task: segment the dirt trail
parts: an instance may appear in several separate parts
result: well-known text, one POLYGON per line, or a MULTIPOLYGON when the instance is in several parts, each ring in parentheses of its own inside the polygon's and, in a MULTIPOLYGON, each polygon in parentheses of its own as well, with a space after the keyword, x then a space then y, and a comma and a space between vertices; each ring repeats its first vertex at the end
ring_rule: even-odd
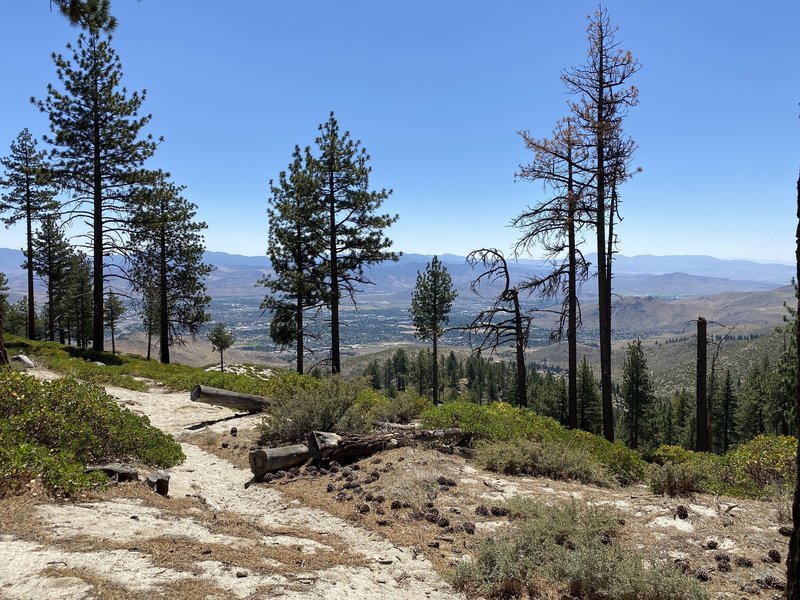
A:
MULTIPOLYGON (((414 549, 397 546, 384 538, 321 510, 308 508, 265 485, 244 486, 251 473, 191 443, 182 442, 187 461, 170 470, 170 499, 160 505, 146 496, 71 503, 41 503, 32 508, 34 527, 26 533, 5 533, 15 528, 0 526, 0 597, 17 599, 108 598, 134 595, 171 597, 292 598, 406 599, 411 598, 451 599, 459 597, 433 569, 429 561, 414 549), (178 560, 175 553, 208 555, 208 560, 178 560), (221 521, 238 523, 238 528, 226 533, 215 530, 221 521), (202 581, 210 593, 192 591, 202 581), (174 553, 163 548, 171 543, 178 544, 174 553)), ((190 402, 188 393, 165 393, 157 388, 145 393, 110 387, 106 389, 122 405, 149 418, 152 424, 180 439, 190 426, 234 415, 226 409, 190 402)), ((212 424, 209 429, 222 432, 235 425, 239 430, 257 425, 257 415, 212 424)), ((38 369, 34 374, 47 380, 54 375, 38 369)))

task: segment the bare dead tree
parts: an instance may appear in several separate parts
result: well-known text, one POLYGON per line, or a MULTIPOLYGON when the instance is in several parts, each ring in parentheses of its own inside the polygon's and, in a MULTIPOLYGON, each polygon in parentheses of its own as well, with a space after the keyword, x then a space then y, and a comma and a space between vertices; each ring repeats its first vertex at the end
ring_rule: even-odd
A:
POLYGON ((471 324, 464 328, 469 332, 470 346, 478 352, 489 350, 491 355, 501 346, 513 344, 515 348, 516 368, 516 392, 518 405, 527 406, 527 384, 524 353, 527 347, 529 331, 532 318, 529 312, 523 312, 520 305, 520 292, 518 287, 512 286, 507 261, 501 252, 496 249, 483 248, 472 252, 467 257, 467 263, 474 268, 480 265, 484 270, 471 284, 472 291, 480 296, 481 285, 502 285, 502 290, 496 297, 492 305, 478 314, 471 324))
MULTIPOLYGON (((789 544, 789 550, 787 560, 787 600, 800 600, 800 444, 798 444, 797 453, 797 471, 795 489, 792 508, 793 518, 793 529, 789 544)), ((800 325, 795 330, 796 341, 798 350, 796 370, 797 374, 795 418, 796 422, 796 430, 800 433, 800 325)), ((797 281, 800 282, 800 177, 798 177, 797 186, 797 215, 798 223, 796 231, 796 273, 797 281)), ((798 294, 797 301, 798 318, 800 318, 800 294, 798 294)))
POLYGON ((578 245, 583 241, 578 239, 580 229, 591 223, 585 206, 585 191, 591 187, 593 178, 589 163, 589 155, 585 141, 571 119, 567 118, 558 123, 551 139, 537 140, 527 132, 520 132, 527 147, 534 152, 534 161, 528 165, 521 165, 518 178, 542 182, 551 196, 533 207, 529 207, 512 221, 512 225, 521 229, 523 233, 515 248, 515 255, 530 254, 539 246, 551 263, 551 269, 542 276, 528 278, 520 286, 520 290, 538 294, 544 299, 562 299, 562 304, 556 328, 551 333, 551 340, 560 343, 566 333, 568 348, 568 427, 577 428, 577 330, 581 322, 579 304, 577 295, 579 286, 589 277, 588 265, 578 245))
POLYGON ((597 260, 598 300, 604 436, 612 442, 614 438, 614 426, 611 373, 611 327, 612 267, 615 242, 614 224, 618 219, 619 194, 618 187, 627 177, 628 171, 623 167, 628 164, 635 145, 622 134, 622 123, 628 108, 638 103, 638 90, 627 82, 641 67, 629 52, 621 50, 615 38, 618 29, 612 25, 607 11, 601 7, 590 17, 588 28, 589 50, 586 64, 565 71, 562 77, 568 92, 575 94, 578 99, 570 104, 578 124, 590 141, 594 174, 594 227, 597 239, 597 260))

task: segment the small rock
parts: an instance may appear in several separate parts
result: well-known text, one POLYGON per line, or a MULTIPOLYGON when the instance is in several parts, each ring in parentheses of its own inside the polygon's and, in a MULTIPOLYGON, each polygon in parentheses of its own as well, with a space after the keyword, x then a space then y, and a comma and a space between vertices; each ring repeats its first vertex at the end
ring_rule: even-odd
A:
POLYGON ((357 471, 361 469, 361 466, 357 463, 356 463, 351 466, 351 467, 353 471, 357 471))
POLYGON ((237 571, 236 573, 236 577, 239 578, 244 578, 248 576, 248 574, 244 571, 237 571))
POLYGON ((130 518, 130 519, 139 521, 139 517, 136 515, 132 515, 130 518))
POLYGON ((340 467, 336 464, 335 463, 331 463, 328 468, 329 473, 337 473, 340 471, 340 467))
POLYGON ((760 595, 760 592, 758 588, 754 586, 748 584, 744 584, 740 586, 739 591, 741 591, 747 593, 756 595, 760 595))
POLYGON ((374 470, 370 473, 370 477, 372 477, 376 480, 378 480, 380 477, 380 472, 376 470, 374 470))
POLYGON ((375 457, 371 462, 371 464, 380 464, 382 461, 383 460, 379 457, 375 457))
POLYGON ((378 480, 377 479, 377 478, 371 476, 367 476, 363 481, 364 484, 371 484, 378 480))
POLYGON ((205 548, 207 549, 205 549, 201 550, 201 554, 206 555, 211 554, 213 550, 205 548))

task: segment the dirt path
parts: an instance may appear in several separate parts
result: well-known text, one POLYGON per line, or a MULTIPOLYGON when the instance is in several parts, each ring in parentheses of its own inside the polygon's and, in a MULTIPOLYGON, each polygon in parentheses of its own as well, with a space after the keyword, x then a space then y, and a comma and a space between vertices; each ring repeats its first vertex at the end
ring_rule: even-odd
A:
MULTIPOLYGON (((20 510, 14 521, 0 527, 0 598, 28 599, 144 597, 227 598, 341 598, 358 599, 421 598, 442 599, 459 597, 434 571, 424 554, 392 544, 388 540, 319 509, 311 509, 283 496, 276 488, 260 485, 244 487, 251 473, 186 441, 182 443, 187 460, 170 471, 170 499, 164 500, 138 485, 135 493, 124 493, 77 503, 41 503, 20 510)), ((191 425, 232 416, 229 410, 189 402, 188 393, 165 393, 156 389, 146 393, 107 387, 120 404, 149 418, 152 424, 180 439, 191 425)), ((240 430, 257 425, 258 417, 250 416, 209 426, 210 430, 225 431, 235 424, 240 430)), ((51 379, 53 374, 37 370, 36 376, 51 379)))

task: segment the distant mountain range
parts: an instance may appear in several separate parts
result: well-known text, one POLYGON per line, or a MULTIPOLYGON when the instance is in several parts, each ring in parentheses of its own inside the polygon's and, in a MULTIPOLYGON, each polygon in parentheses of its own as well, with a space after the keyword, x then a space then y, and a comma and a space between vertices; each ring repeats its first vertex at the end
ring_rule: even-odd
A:
MULTIPOLYGON (((733 292, 767 291, 788 284, 795 271, 791 265, 767 264, 744 260, 724 260, 706 256, 632 256, 617 255, 615 259, 614 291, 624 297, 652 296, 669 299, 733 292)), ((256 298, 264 295, 264 289, 255 286, 256 281, 270 270, 267 256, 256 257, 216 252, 206 252, 204 261, 216 267, 206 282, 213 298, 256 298)), ((417 272, 424 270, 432 255, 406 254, 397 262, 385 262, 371 269, 368 275, 375 285, 364 286, 363 300, 367 303, 388 304, 407 304, 416 281, 417 272)), ((447 267, 463 301, 475 297, 469 286, 479 272, 466 265, 465 257, 444 253, 438 257, 447 267)), ((0 271, 7 274, 12 299, 25 293, 25 273, 21 267, 24 260, 21 251, 0 248, 0 271)), ((508 263, 514 281, 545 272, 549 264, 544 260, 522 259, 508 263)), ((584 285, 581 293, 585 301, 591 302, 596 295, 596 284, 591 280, 584 285)), ((590 262, 596 260, 595 255, 586 255, 590 262)), ((491 295, 492 289, 487 289, 484 294, 491 295)))

